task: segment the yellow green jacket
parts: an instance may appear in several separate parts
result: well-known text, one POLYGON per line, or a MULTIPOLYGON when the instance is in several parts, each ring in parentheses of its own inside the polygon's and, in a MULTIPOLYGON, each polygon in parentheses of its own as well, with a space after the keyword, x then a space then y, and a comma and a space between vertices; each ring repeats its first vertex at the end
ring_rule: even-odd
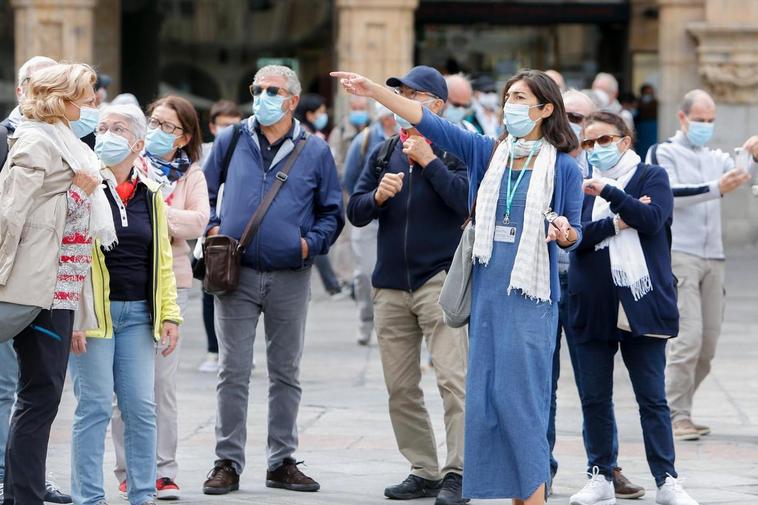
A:
MULTIPOLYGON (((160 340, 162 323, 168 321, 181 325, 182 319, 179 307, 176 302, 177 293, 173 267, 173 260, 170 237, 168 231, 166 205, 163 199, 159 184, 146 178, 140 178, 141 183, 145 184, 149 191, 149 201, 153 235, 152 282, 151 313, 153 325, 153 335, 156 341, 160 340)), ((113 338, 113 326, 110 307, 110 280, 105 261, 105 255, 97 242, 93 248, 92 267, 89 282, 85 282, 82 298, 81 308, 77 313, 75 329, 85 331, 87 337, 98 338, 113 338)), ((114 181, 113 176, 107 169, 101 172, 106 180, 114 181)))

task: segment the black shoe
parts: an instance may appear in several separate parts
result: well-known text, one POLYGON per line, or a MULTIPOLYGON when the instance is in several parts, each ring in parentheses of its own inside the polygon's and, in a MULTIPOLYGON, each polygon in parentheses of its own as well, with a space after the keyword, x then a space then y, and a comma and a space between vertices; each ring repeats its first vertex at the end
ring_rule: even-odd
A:
POLYGON ((387 498, 399 500, 406 500, 427 497, 436 497, 440 492, 442 481, 438 480, 429 480, 410 474, 403 482, 397 485, 385 488, 384 494, 387 498))
POLYGON ((462 505, 467 503, 471 500, 463 499, 462 496, 462 476, 451 472, 446 474, 442 482, 441 488, 435 502, 435 505, 462 505))
POLYGON ((48 480, 45 484, 46 489, 46 493, 44 498, 44 502, 60 504, 69 504, 73 502, 71 496, 64 494, 57 486, 54 482, 48 480))
POLYGON ((303 492, 317 492, 320 488, 320 484, 313 479, 304 474, 298 467, 302 462, 298 462, 291 458, 286 458, 278 468, 272 471, 267 471, 266 482, 266 486, 270 488, 277 488, 303 492))
POLYGON ((221 460, 215 464, 213 469, 209 473, 206 481, 203 486, 203 493, 207 495, 223 495, 239 489, 239 475, 234 468, 230 460, 221 460))

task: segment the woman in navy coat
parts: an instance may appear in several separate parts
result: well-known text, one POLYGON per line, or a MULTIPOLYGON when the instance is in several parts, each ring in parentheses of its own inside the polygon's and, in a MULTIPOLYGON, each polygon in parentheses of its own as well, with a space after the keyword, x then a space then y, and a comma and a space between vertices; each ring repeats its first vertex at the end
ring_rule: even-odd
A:
POLYGON ((639 408, 647 459, 658 488, 656 503, 663 505, 692 505, 696 503, 680 486, 674 464, 675 454, 670 416, 665 394, 664 379, 666 341, 678 334, 678 315, 675 286, 670 257, 670 229, 673 207, 673 198, 667 174, 662 167, 644 164, 632 149, 633 135, 621 118, 615 114, 600 112, 588 117, 583 133, 582 147, 587 151, 594 177, 584 182, 585 198, 582 213, 583 241, 571 255, 569 274, 569 322, 574 338, 582 400, 585 440, 590 478, 586 486, 571 498, 571 505, 610 505, 614 503, 612 442, 613 438, 614 414, 612 397, 614 356, 620 350, 631 380, 639 408))

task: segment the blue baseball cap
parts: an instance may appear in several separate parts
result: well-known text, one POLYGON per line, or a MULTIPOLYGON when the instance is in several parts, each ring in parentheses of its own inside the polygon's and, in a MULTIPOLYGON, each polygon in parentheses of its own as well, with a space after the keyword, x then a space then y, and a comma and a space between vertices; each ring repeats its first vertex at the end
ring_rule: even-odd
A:
POLYGON ((448 91, 446 81, 440 72, 433 68, 428 66, 421 65, 412 68, 409 72, 402 77, 391 77, 387 79, 386 84, 391 87, 397 87, 404 85, 414 90, 429 93, 439 98, 444 101, 447 101, 448 95, 448 91))

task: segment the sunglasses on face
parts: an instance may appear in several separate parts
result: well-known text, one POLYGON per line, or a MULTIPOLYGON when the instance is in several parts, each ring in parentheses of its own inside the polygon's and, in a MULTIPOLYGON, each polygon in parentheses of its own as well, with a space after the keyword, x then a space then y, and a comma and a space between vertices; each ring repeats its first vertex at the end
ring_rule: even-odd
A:
POLYGON ((289 94, 285 88, 274 86, 265 87, 257 85, 250 85, 249 89, 252 96, 256 97, 260 95, 265 92, 268 95, 273 97, 279 95, 280 91, 282 91, 286 94, 289 94))
POLYGON ((586 139, 581 142, 581 147, 585 150, 592 150, 596 143, 601 146, 604 147, 612 143, 614 139, 619 138, 619 139, 624 137, 622 135, 614 134, 601 135, 601 136, 594 139, 586 139))
POLYGON ((585 119, 585 116, 579 113, 571 112, 567 112, 567 117, 569 122, 579 125, 582 125, 585 119))

